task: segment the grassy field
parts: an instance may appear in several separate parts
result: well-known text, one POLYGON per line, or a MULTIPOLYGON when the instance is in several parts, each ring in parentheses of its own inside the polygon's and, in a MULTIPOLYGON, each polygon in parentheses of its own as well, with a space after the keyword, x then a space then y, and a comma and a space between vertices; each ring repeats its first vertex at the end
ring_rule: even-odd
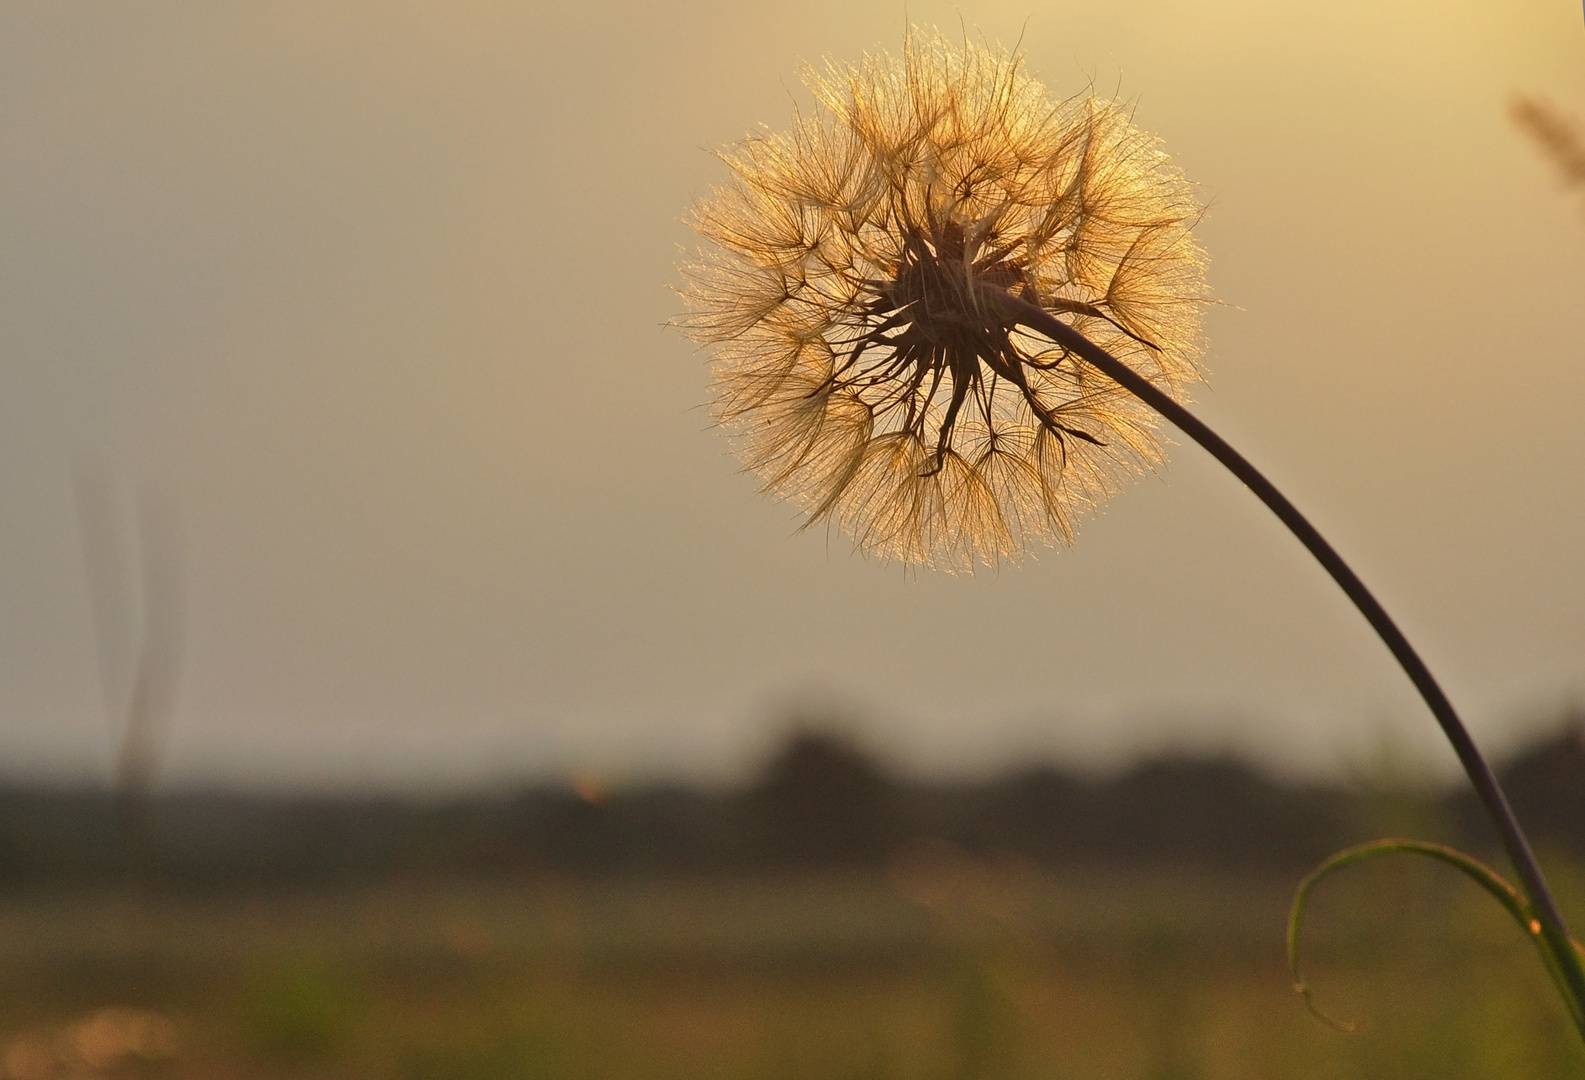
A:
MULTIPOLYGON (((0 1075, 19 1080, 97 1076, 469 1080, 618 1077, 639 1080, 1082 1078, 1389 1077, 1585 1078, 1585 1057, 1526 942, 1474 888, 1442 867, 1403 862, 1362 868, 1319 893, 1308 943, 1309 975, 1325 1008, 1366 1025, 1359 1034, 1338 1033, 1309 1016, 1290 989, 1282 951, 1283 922, 1293 882, 1171 872, 1053 874, 1015 860, 975 860, 944 846, 919 845, 873 876, 581 881, 534 878, 512 883, 421 882, 308 893, 197 895, 41 892, 0 898, 0 1075)), ((1580 912, 1585 876, 1563 867, 1560 884, 1571 911, 1580 912)))

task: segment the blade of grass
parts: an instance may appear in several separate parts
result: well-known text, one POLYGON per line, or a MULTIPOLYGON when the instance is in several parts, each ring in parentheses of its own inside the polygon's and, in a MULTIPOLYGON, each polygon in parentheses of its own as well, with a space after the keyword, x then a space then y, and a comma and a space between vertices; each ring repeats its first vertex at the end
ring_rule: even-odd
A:
MULTIPOLYGON (((1557 989, 1567 1005, 1576 1028, 1585 1036, 1585 1014, 1570 993, 1567 980, 1551 949, 1533 909, 1520 892, 1488 866, 1466 853, 1439 843, 1401 838, 1387 838, 1361 844, 1335 853, 1302 880, 1297 888, 1290 913, 1287 935, 1287 955, 1296 990, 1311 1013, 1334 1028, 1346 1031, 1358 1030, 1358 1024, 1337 1020, 1323 1012, 1314 1002, 1311 988, 1302 976, 1299 959, 1299 940, 1304 914, 1312 891, 1323 879, 1349 866, 1378 857, 1397 854, 1416 854, 1440 861, 1461 871, 1497 901, 1533 943, 1557 989)), ((1577 942, 1571 942, 1571 950, 1578 959, 1580 948, 1577 942)))

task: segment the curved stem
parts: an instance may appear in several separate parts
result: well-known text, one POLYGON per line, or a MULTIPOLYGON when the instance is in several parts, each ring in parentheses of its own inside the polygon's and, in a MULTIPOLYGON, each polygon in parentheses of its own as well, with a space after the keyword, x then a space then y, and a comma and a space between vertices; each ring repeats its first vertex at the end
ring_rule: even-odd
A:
POLYGON ((1498 781, 1430 671, 1385 610, 1333 548, 1285 496, 1247 460, 1194 415, 1111 354, 1044 310, 1005 292, 994 301, 1020 323, 1040 333, 1082 358, 1163 416, 1214 456, 1265 503, 1324 567, 1382 639, 1427 704, 1453 748, 1492 821, 1536 913, 1544 936, 1578 1005, 1585 1009, 1585 971, 1527 840, 1498 781))

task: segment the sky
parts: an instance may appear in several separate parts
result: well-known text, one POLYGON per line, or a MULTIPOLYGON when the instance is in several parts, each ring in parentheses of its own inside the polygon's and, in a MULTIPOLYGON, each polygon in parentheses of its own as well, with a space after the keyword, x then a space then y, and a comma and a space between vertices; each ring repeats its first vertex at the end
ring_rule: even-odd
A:
POLYGON ((0 776, 94 781, 111 775, 140 649, 153 648, 163 782, 266 787, 443 789, 553 777, 737 779, 798 723, 835 724, 920 775, 973 775, 1036 758, 1101 769, 1161 750, 1234 751, 1296 774, 1353 773, 1392 757, 1433 773, 1451 768, 1432 720, 1360 617, 1268 512, 1188 441, 1082 527, 1075 546, 972 578, 912 571, 872 559, 757 490, 709 419, 707 354, 672 329, 687 208, 724 177, 713 151, 793 115, 803 63, 900 48, 908 22, 1019 49, 1053 95, 1122 96, 1199 187, 1215 305, 1196 411, 1273 478, 1351 561, 1423 653, 1483 745, 1499 753, 1549 729, 1585 690, 1585 210, 1508 115, 1521 91, 1585 114, 1585 19, 1573 0, 940 2, 471 2, 49 2, 0 6, 0 776))

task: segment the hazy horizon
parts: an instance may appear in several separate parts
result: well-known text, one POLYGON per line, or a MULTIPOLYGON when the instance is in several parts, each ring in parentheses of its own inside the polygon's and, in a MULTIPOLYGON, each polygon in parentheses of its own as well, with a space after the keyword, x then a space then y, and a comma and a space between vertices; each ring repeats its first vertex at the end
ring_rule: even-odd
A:
MULTIPOLYGON (((957 578, 876 563, 756 490, 708 419, 706 355, 671 330, 683 213, 723 172, 711 150, 791 117, 802 63, 901 48, 903 5, 816 3, 795 11, 700 2, 665 7, 328 2, 261 5, 17 3, 0 13, 0 500, 0 776, 109 776, 119 701, 138 653, 136 592, 95 615, 75 476, 98 476, 122 519, 116 549, 135 567, 137 492, 160 491, 176 509, 184 617, 161 772, 176 784, 441 787, 545 775, 728 777, 758 759, 798 714, 831 714, 906 768, 974 773, 1022 758, 1102 766, 1163 747, 1226 748, 1295 773, 1336 773, 1388 751, 1436 773, 1452 768, 1433 721, 1362 620, 1270 514, 1195 447, 1174 437, 1167 466, 1118 495, 1069 548, 997 572, 957 578)), ((1126 2, 1107 6, 908 3, 908 20, 1019 47, 1053 96, 1118 92, 1202 190, 1214 307, 1196 410, 1286 490, 1379 593, 1494 754, 1544 733, 1585 694, 1585 213, 1507 112, 1519 92, 1585 112, 1585 33, 1577 4, 1126 2)))

